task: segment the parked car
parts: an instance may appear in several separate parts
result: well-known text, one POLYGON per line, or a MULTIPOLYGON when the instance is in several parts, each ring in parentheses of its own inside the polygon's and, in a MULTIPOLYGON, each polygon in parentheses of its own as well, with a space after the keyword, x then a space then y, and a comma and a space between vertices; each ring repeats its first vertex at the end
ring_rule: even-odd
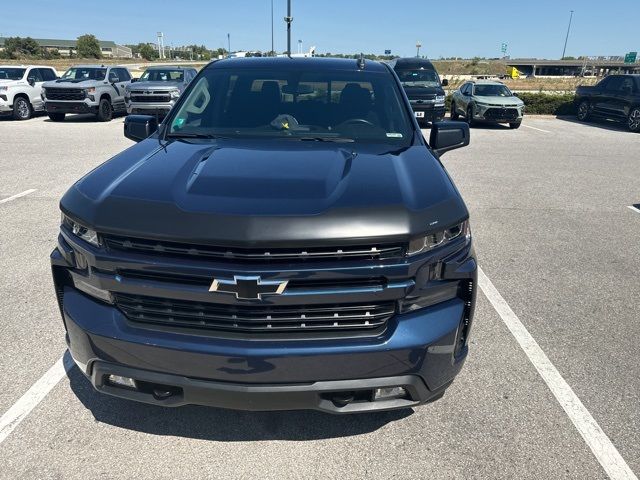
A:
POLYGON ((511 129, 516 129, 520 127, 524 113, 524 102, 511 92, 507 86, 500 82, 494 81, 484 81, 478 82, 468 81, 452 94, 451 105, 451 119, 456 120, 462 114, 470 125, 478 121, 496 123, 508 123, 511 129))
POLYGON ((576 91, 575 102, 577 106, 577 118, 582 121, 586 121, 593 117, 598 117, 625 122, 629 130, 633 132, 640 132, 640 75, 611 75, 602 79, 596 86, 579 86, 576 91))
POLYGON ((99 121, 110 121, 115 113, 126 113, 124 98, 126 88, 131 82, 132 77, 128 69, 122 66, 88 65, 78 65, 70 68, 57 80, 50 82, 46 82, 43 86, 42 98, 49 118, 53 121, 63 121, 66 114, 77 113, 93 113, 99 121))
POLYGON ((49 66, 27 65, 20 66, 10 65, 0 66, 0 114, 11 114, 15 120, 25 120, 30 119, 34 112, 44 111, 44 104, 41 98, 41 89, 44 82, 57 79, 58 75, 55 69, 49 66))
POLYGON ((54 283, 72 358, 99 392, 163 406, 198 404, 246 410, 311 409, 340 413, 407 408, 439 398, 460 370, 466 357, 477 288, 477 266, 470 233, 468 209, 438 157, 446 151, 469 144, 469 127, 463 122, 436 122, 427 145, 391 67, 377 62, 345 59, 264 57, 227 59, 209 63, 195 78, 159 127, 154 116, 130 115, 125 120, 125 136, 140 142, 99 166, 72 186, 61 200, 62 220, 57 246, 51 256, 54 283))
POLYGON ((198 72, 195 68, 175 66, 159 66, 147 68, 138 81, 126 87, 125 101, 128 114, 158 114, 162 117, 168 113, 186 87, 198 72))
POLYGON ((443 86, 448 86, 448 80, 444 79, 442 83, 434 65, 427 59, 414 58, 401 58, 390 62, 399 78, 408 97, 415 115, 420 124, 442 120, 445 115, 445 93, 443 86))

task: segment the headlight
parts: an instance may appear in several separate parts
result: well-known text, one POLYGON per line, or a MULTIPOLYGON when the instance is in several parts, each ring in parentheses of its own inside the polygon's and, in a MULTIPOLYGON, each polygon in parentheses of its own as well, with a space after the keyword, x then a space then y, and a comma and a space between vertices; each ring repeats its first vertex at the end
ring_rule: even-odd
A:
POLYGON ((409 247, 407 251, 408 256, 414 255, 425 252, 437 247, 442 246, 458 238, 465 237, 470 238, 471 234, 468 219, 462 223, 440 231, 429 234, 423 237, 419 237, 413 240, 409 243, 409 247))
POLYGON ((179 98, 180 94, 180 91, 178 90, 173 90, 170 92, 171 98, 179 98))
POLYGON ((92 230, 62 214, 62 224, 69 228, 74 235, 91 244, 98 247, 100 246, 100 242, 96 231, 92 230))
POLYGON ((94 88, 96 87, 90 87, 92 88, 88 88, 84 89, 86 94, 88 95, 95 94, 96 89, 94 88))
MULTIPOLYGON (((43 88, 41 90, 41 97, 44 98, 46 97, 46 90, 47 89, 43 88)), ((0 88, 1 90, 1 86, 0 88)))
POLYGON ((435 100, 435 104, 444 104, 445 102, 445 95, 436 95, 435 100))

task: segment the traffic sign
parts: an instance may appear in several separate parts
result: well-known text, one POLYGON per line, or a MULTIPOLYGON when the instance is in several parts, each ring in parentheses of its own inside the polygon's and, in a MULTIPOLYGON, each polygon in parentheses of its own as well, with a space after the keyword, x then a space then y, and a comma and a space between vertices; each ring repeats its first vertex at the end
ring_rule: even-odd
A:
POLYGON ((389 55, 391 54, 391 50, 387 49, 384 51, 385 55, 389 55))
POLYGON ((628 64, 631 63, 635 63, 637 58, 637 52, 630 52, 626 54, 624 59, 624 63, 628 64))

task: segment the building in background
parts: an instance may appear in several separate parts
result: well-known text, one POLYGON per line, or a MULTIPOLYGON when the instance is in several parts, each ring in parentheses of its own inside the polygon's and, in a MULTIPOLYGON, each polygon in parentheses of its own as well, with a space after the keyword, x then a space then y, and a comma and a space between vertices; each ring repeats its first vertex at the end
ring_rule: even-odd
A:
MULTIPOLYGON (((77 40, 43 39, 34 38, 41 48, 48 50, 57 50, 61 56, 66 57, 77 54, 77 40)), ((117 44, 112 41, 99 41, 100 46, 103 57, 110 58, 133 58, 132 50, 128 47, 117 44)), ((4 50, 4 45, 6 38, 0 36, 0 51, 4 50)))

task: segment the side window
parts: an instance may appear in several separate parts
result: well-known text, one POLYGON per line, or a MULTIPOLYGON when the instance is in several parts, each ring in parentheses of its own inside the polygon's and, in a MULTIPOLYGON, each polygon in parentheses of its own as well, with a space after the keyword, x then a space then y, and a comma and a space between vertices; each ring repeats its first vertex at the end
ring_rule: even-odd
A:
POLYGON ((130 80, 131 78, 126 68, 115 68, 114 71, 115 71, 117 76, 121 82, 125 82, 130 80))
POLYGON ((40 69, 40 70, 43 80, 44 81, 48 81, 55 80, 56 76, 55 72, 51 69, 47 68, 40 69))
POLYGON ((621 85, 621 91, 625 93, 634 91, 633 79, 630 77, 624 77, 624 78, 621 85))
POLYGON ((115 78, 119 77, 118 76, 117 69, 115 68, 113 68, 109 70, 108 77, 108 81, 111 83, 113 83, 115 78))
POLYGON ((34 69, 31 69, 27 76, 28 79, 34 79, 35 82, 42 82, 43 80, 42 76, 40 72, 40 69, 36 68, 32 68, 34 69))
POLYGON ((611 77, 605 88, 605 90, 610 91, 617 91, 621 90, 621 88, 623 81, 623 77, 615 76, 617 77, 611 77))

